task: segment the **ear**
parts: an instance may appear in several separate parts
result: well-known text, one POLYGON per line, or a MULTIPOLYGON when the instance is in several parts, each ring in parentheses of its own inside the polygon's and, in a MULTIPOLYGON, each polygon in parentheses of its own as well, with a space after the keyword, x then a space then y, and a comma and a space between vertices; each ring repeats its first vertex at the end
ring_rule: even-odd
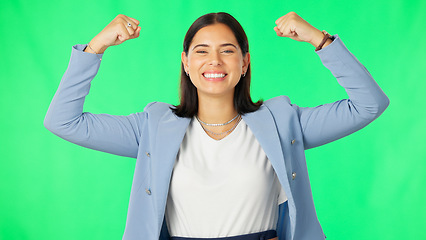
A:
POLYGON ((242 67, 243 73, 246 73, 249 65, 250 63, 250 54, 247 52, 243 59, 243 65, 242 67))
POLYGON ((181 57, 182 62, 185 70, 187 72, 189 71, 188 66, 188 58, 185 52, 182 52, 181 57))

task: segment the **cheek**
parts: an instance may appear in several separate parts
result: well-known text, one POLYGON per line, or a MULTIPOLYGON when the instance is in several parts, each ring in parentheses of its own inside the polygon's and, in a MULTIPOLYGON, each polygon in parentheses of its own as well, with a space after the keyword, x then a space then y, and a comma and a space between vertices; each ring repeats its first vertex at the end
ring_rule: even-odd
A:
POLYGON ((188 59, 188 67, 191 69, 196 69, 200 67, 201 65, 202 67, 203 62, 201 58, 194 56, 189 56, 188 59))
POLYGON ((242 69, 243 64, 243 60, 242 57, 237 57, 229 59, 228 65, 235 69, 242 69))

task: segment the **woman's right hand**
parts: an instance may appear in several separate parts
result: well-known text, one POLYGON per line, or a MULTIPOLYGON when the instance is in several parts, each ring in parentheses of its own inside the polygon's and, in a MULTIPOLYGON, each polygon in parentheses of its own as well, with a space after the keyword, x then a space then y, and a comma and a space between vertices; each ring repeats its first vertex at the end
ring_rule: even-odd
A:
POLYGON ((92 49, 99 54, 104 52, 108 47, 121 44, 127 40, 132 39, 139 37, 141 27, 139 27, 139 21, 133 18, 120 14, 112 20, 103 30, 90 41, 90 48, 86 48, 85 52, 89 52, 93 53, 92 49))

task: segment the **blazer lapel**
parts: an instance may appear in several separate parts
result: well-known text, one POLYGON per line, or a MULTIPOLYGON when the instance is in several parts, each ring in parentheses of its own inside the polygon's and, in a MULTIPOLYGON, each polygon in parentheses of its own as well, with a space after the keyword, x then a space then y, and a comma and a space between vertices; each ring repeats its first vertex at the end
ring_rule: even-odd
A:
POLYGON ((157 208, 158 212, 159 228, 163 220, 168 191, 172 173, 176 158, 178 152, 182 141, 185 135, 188 126, 191 120, 190 118, 179 118, 170 111, 162 117, 158 125, 158 131, 156 137, 154 153, 156 153, 155 162, 152 166, 152 172, 157 175, 152 177, 156 179, 152 184, 153 188, 160 192, 155 196, 159 198, 155 203, 161 203, 159 208, 157 208))
POLYGON ((251 130, 260 144, 275 171, 280 182, 285 191, 288 201, 291 230, 291 235, 294 237, 296 217, 296 210, 294 201, 291 190, 283 155, 283 150, 281 147, 280 140, 273 115, 265 105, 262 105, 258 111, 243 115, 244 120, 251 130))
POLYGON ((275 123, 275 121, 269 109, 264 105, 257 111, 250 113, 245 114, 242 116, 244 120, 249 127, 260 144, 262 148, 266 154, 278 177, 282 186, 286 192, 287 198, 292 200, 292 196, 289 183, 285 164, 279 137, 275 123))

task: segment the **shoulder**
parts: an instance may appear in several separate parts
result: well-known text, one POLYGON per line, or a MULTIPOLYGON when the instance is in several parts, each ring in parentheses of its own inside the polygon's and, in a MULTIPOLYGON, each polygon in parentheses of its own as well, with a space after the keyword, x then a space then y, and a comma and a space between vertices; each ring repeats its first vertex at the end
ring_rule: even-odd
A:
POLYGON ((152 113, 159 112, 164 112, 170 110, 170 107, 174 106, 172 105, 167 103, 159 102, 154 101, 156 102, 151 102, 146 105, 144 109, 144 112, 152 113))
POLYGON ((281 95, 283 96, 278 96, 271 99, 266 100, 264 103, 266 106, 270 106, 277 105, 286 104, 290 105, 291 103, 290 98, 287 96, 281 95))
POLYGON ((172 114, 174 115, 172 111, 171 112, 171 107, 173 107, 173 105, 167 103, 161 102, 151 102, 146 105, 143 111, 148 115, 155 116, 162 116, 166 114, 172 114))
POLYGON ((159 120, 165 117, 167 118, 165 119, 170 119, 175 118, 180 119, 172 110, 173 107, 174 109, 174 105, 162 102, 151 102, 146 105, 144 109, 144 113, 150 118, 159 120))
POLYGON ((290 98, 287 96, 281 95, 283 96, 278 96, 271 99, 267 100, 264 102, 264 106, 268 108, 273 114, 280 113, 286 113, 295 111, 298 112, 299 108, 296 104, 292 104, 290 98))

